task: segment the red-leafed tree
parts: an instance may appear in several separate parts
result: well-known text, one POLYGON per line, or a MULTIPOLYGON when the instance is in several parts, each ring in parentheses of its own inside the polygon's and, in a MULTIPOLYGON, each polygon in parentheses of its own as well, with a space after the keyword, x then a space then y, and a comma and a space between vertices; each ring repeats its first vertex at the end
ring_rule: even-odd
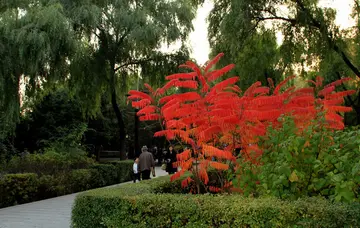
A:
MULTIPOLYGON (((341 106, 343 102, 344 96, 354 93, 355 91, 335 92, 335 87, 349 78, 342 79, 323 87, 321 77, 317 77, 316 81, 310 81, 315 87, 299 88, 292 87, 284 89, 288 81, 294 77, 289 77, 275 87, 269 78, 269 87, 261 86, 260 82, 255 83, 243 93, 236 84, 240 77, 232 77, 225 80, 221 77, 233 68, 235 64, 231 64, 221 69, 213 69, 214 66, 224 54, 220 54, 201 68, 189 61, 180 66, 192 70, 192 72, 175 74, 165 77, 169 81, 161 88, 154 90, 146 84, 149 94, 133 90, 129 92, 133 107, 140 108, 138 114, 141 121, 158 120, 162 124, 163 130, 155 133, 155 137, 164 136, 169 140, 176 140, 190 147, 177 155, 177 161, 174 165, 182 169, 172 176, 172 181, 178 178, 191 169, 195 173, 194 180, 189 177, 183 180, 182 184, 185 188, 191 182, 195 181, 199 194, 201 182, 207 185, 209 180, 207 171, 209 167, 219 170, 227 170, 230 163, 236 161, 234 150, 241 147, 241 156, 255 161, 262 151, 257 145, 259 136, 264 136, 269 125, 280 126, 279 117, 283 115, 292 115, 299 130, 309 125, 312 119, 317 118, 319 113, 324 113, 329 129, 342 129, 344 125, 342 116, 337 113, 351 111, 351 108, 341 106), (187 88, 188 92, 166 95, 169 88, 187 88)), ((208 186, 209 191, 216 191, 223 190, 214 186, 208 186)), ((224 183, 223 188, 230 187, 232 183, 224 183)))

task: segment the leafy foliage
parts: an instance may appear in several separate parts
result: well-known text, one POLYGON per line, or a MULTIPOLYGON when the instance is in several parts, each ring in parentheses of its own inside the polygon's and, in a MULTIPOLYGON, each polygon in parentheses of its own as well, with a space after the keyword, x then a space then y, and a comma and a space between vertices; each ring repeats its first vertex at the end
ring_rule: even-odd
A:
MULTIPOLYGON (((40 168, 44 168, 43 161, 38 162, 40 167, 37 169, 29 169, 27 166, 25 170, 17 170, 26 172, 22 173, 5 174, 0 176, 0 208, 45 199, 87 190, 94 188, 103 187, 109 185, 128 181, 132 179, 132 170, 133 160, 127 160, 118 162, 112 165, 108 164, 100 164, 89 167, 89 165, 85 166, 79 166, 65 167, 68 164, 64 165, 63 169, 57 169, 39 171, 40 168), (27 173, 30 171, 35 171, 38 173, 27 173)), ((59 168, 58 164, 54 164, 57 168, 59 168)), ((10 172, 15 170, 14 169, 6 171, 10 172)), ((47 168, 52 168, 48 166, 47 168)))
POLYGON ((27 151, 31 152, 38 151, 42 151, 47 148, 51 148, 61 153, 65 152, 66 153, 76 152, 76 150, 81 151, 81 145, 82 137, 87 128, 87 121, 83 116, 80 107, 79 99, 71 98, 68 90, 59 88, 33 103, 31 109, 25 113, 17 127, 15 144, 19 151, 27 151))
POLYGON ((50 175, 58 173, 65 173, 71 171, 69 170, 87 168, 94 164, 95 161, 92 159, 80 154, 58 153, 52 151, 48 151, 43 154, 27 154, 20 156, 14 156, 5 166, 4 171, 7 173, 35 173, 41 175, 50 175))
MULTIPOLYGON (((114 188, 98 189, 79 194, 76 198, 72 212, 72 226, 77 228, 114 227, 218 227, 289 227, 293 226, 308 227, 326 227, 359 226, 359 203, 354 203, 349 204, 333 203, 323 199, 311 198, 301 199, 294 201, 284 201, 270 197, 261 199, 245 198, 238 195, 197 195, 163 194, 155 193, 153 189, 158 189, 158 186, 169 186, 169 177, 161 177, 133 185, 129 184, 114 188)), ((179 185, 180 181, 171 183, 179 185)))
MULTIPOLYGON (((256 163, 256 158, 262 155, 262 149, 257 145, 259 136, 264 136, 270 124, 275 127, 281 126, 278 118, 284 115, 293 115, 296 127, 300 132, 311 124, 311 121, 318 118, 319 114, 325 113, 325 127, 331 129, 344 129, 343 118, 337 113, 351 111, 351 108, 341 106, 344 96, 354 93, 356 91, 335 92, 335 87, 351 79, 345 78, 324 86, 322 77, 317 77, 315 81, 309 81, 314 87, 296 89, 294 86, 284 90, 283 88, 292 77, 287 78, 275 87, 273 81, 269 78, 269 87, 261 86, 261 82, 256 82, 243 93, 235 84, 239 78, 233 77, 226 79, 220 79, 223 75, 235 67, 232 63, 218 70, 212 68, 224 54, 219 54, 204 67, 200 68, 190 61, 180 66, 194 70, 193 72, 170 75, 165 78, 170 81, 156 91, 146 84, 150 94, 133 90, 129 92, 134 107, 142 109, 138 112, 141 120, 157 120, 164 124, 164 130, 155 133, 155 136, 164 136, 169 140, 177 139, 191 147, 177 156, 177 162, 173 165, 182 167, 180 171, 172 176, 173 181, 189 170, 196 171, 197 190, 199 194, 200 182, 208 185, 209 179, 207 172, 209 166, 218 170, 228 170, 230 162, 235 162, 234 150, 238 148, 242 150, 242 157, 256 163), (165 96, 166 91, 174 87, 186 87, 189 91, 165 96)), ((189 176, 184 182, 184 187, 193 181, 189 176)), ((232 183, 225 183, 223 187, 230 187, 232 183)))
POLYGON ((39 90, 49 88, 54 82, 63 81, 68 75, 68 59, 77 49, 77 42, 74 38, 73 30, 69 27, 69 22, 63 13, 63 8, 57 3, 53 1, 12 1, 11 4, 1 2, 0 25, 0 117, 1 122, 0 135, 1 138, 6 137, 9 132, 13 130, 20 114, 20 92, 25 88, 25 96, 34 97, 39 90))
POLYGON ((294 121, 290 119, 286 119, 281 129, 276 130, 270 129, 266 137, 262 141, 264 152, 259 161, 262 165, 256 166, 246 162, 242 163, 239 173, 240 177, 240 182, 235 184, 241 187, 246 195, 270 195, 286 199, 294 199, 306 196, 322 196, 332 200, 338 201, 351 202, 358 199, 360 179, 359 178, 360 171, 359 154, 359 129, 348 129, 344 131, 330 131, 323 127, 324 121, 318 121, 310 126, 300 134, 296 131, 294 121))
MULTIPOLYGON (((141 73, 143 78, 151 76, 155 78, 154 69, 169 69, 174 62, 176 63, 178 58, 182 59, 188 53, 185 46, 178 53, 164 54, 159 51, 162 43, 171 44, 179 40, 183 45, 192 27, 192 20, 195 15, 196 6, 186 0, 178 1, 138 1, 126 0, 96 1, 83 1, 77 2, 62 0, 61 2, 69 19, 73 22, 74 29, 78 37, 84 40, 81 49, 71 61, 71 77, 69 83, 73 90, 82 100, 82 110, 86 113, 92 115, 98 114, 101 106, 101 98, 111 103, 114 112, 116 116, 119 132, 119 139, 121 158, 125 158, 126 129, 123 111, 119 107, 119 101, 123 101, 127 88, 132 86, 130 82, 141 73)), ((157 81, 153 78, 148 81, 157 81)))
POLYGON ((11 174, 0 177, 0 207, 25 203, 31 202, 33 198, 36 194, 38 184, 37 175, 33 173, 25 173, 23 174, 11 174))
POLYGON ((305 66, 313 66, 315 62, 321 61, 327 58, 326 62, 333 62, 327 57, 337 55, 350 71, 355 75, 360 76, 354 61, 351 51, 345 38, 350 37, 348 31, 342 31, 335 22, 336 10, 330 7, 321 7, 318 0, 313 0, 308 1, 300 0, 293 1, 287 0, 281 1, 273 0, 267 1, 263 0, 221 1, 214 1, 214 7, 209 17, 210 24, 209 29, 209 35, 212 46, 223 43, 227 43, 235 49, 239 40, 245 41, 255 39, 265 31, 270 32, 282 33, 283 37, 283 41, 280 48, 281 52, 278 64, 293 70, 296 64, 304 70, 305 66))
MULTIPOLYGON (((316 75, 323 75, 325 84, 339 79, 343 76, 355 78, 360 76, 358 56, 359 50, 359 19, 360 8, 356 1, 352 1, 353 13, 349 16, 357 23, 354 27, 349 23, 339 23, 336 19, 338 11, 334 6, 323 1, 311 0, 281 0, 232 0, 226 1, 214 0, 214 6, 208 18, 209 22, 208 32, 211 49, 211 57, 220 52, 224 52, 226 56, 220 64, 236 63, 235 75, 239 75, 243 78, 239 83, 242 90, 258 80, 264 83, 267 78, 272 78, 277 84, 284 75, 295 74, 303 76, 297 79, 296 84, 303 84, 303 79, 315 78, 316 75)), ((347 125, 356 125, 360 123, 359 92, 357 83, 337 88, 340 90, 357 89, 357 95, 346 97, 346 105, 353 107, 353 113, 346 113, 345 118, 347 125)))

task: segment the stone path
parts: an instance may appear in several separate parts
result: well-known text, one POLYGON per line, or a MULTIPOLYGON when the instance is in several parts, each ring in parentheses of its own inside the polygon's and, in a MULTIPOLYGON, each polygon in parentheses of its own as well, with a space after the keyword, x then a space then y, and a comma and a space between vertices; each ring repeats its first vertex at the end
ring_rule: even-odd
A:
MULTIPOLYGON (((0 228, 70 228, 71 212, 72 206, 75 198, 78 193, 67 195, 63 196, 40 201, 29 203, 6 208, 0 209, 0 228)), ((161 177, 168 174, 159 167, 156 167, 156 175, 161 177)), ((113 187, 125 184, 124 182, 120 184, 108 187, 113 187)))

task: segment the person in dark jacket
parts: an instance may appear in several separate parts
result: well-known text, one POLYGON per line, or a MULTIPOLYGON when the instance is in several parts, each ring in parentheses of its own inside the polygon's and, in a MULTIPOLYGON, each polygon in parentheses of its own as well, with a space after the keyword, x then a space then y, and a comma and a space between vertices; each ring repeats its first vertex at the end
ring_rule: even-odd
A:
POLYGON ((174 161, 175 163, 177 159, 176 158, 176 152, 174 151, 172 146, 170 146, 169 149, 168 153, 166 155, 166 161, 167 163, 166 172, 168 172, 170 176, 170 174, 175 174, 173 173, 177 172, 177 168, 175 167, 174 169, 173 165, 174 161))
POLYGON ((150 173, 152 172, 153 177, 155 177, 155 162, 153 156, 149 151, 148 153, 148 148, 145 146, 143 146, 141 150, 142 152, 139 158, 138 170, 141 172, 142 180, 145 180, 150 179, 150 173))

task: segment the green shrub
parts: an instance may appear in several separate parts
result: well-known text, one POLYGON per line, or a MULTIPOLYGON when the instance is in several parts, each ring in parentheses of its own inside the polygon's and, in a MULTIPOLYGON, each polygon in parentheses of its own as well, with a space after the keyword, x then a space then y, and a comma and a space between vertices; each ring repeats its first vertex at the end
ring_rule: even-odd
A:
POLYGON ((87 168, 94 164, 94 160, 83 155, 79 155, 63 154, 52 152, 48 152, 43 154, 27 154, 22 157, 16 156, 11 159, 6 166, 5 172, 10 173, 36 173, 40 175, 51 175, 56 174, 62 172, 68 172, 74 169, 80 169, 87 168))
POLYGON ((260 160, 261 166, 255 166, 251 163, 242 163, 240 171, 241 173, 240 188, 244 189, 245 194, 260 195, 268 195, 278 197, 284 199, 296 199, 300 197, 322 196, 334 201, 349 202, 355 201, 359 199, 360 173, 360 130, 356 129, 348 129, 344 131, 338 131, 332 132, 327 130, 318 122, 306 129, 303 134, 297 135, 294 121, 288 119, 283 123, 283 128, 276 130, 270 129, 268 135, 261 146, 265 149, 260 160), (256 184, 257 180, 260 184, 256 184))
POLYGON ((117 170, 115 166, 110 164, 96 164, 89 167, 92 171, 91 176, 92 187, 96 188, 115 184, 118 183, 118 175, 117 170))
MULTIPOLYGON (((191 192, 191 189, 195 190, 196 186, 195 182, 190 183, 187 187, 183 187, 182 185, 182 181, 186 178, 190 176, 193 180, 194 178, 192 174, 188 172, 182 176, 174 181, 170 182, 164 182, 160 184, 156 184, 153 189, 153 192, 158 193, 163 193, 180 194, 178 193, 186 194, 191 192)), ((200 194, 215 193, 211 191, 208 186, 212 186, 220 188, 222 187, 224 183, 227 179, 228 171, 221 171, 210 168, 207 172, 208 174, 209 179, 209 183, 208 185, 202 184, 200 186, 200 194)))
MULTIPOLYGON (((116 188, 100 189, 90 191, 77 196, 72 213, 72 224, 74 228, 124 227, 248 227, 354 227, 360 226, 360 205, 356 203, 349 204, 335 203, 319 198, 306 198, 293 201, 284 201, 274 198, 244 198, 238 195, 215 195, 209 194, 201 195, 179 194, 155 194, 153 189, 158 189, 159 185, 166 186, 165 182, 169 183, 169 177, 161 177, 148 181, 144 181, 138 184, 127 184, 116 188)), ((174 183, 178 185, 179 181, 174 183)))
POLYGON ((133 172, 133 167, 134 161, 132 160, 126 160, 122 161, 113 161, 109 163, 113 165, 116 167, 116 168, 118 176, 118 183, 120 183, 132 180, 133 172))
POLYGON ((37 193, 39 197, 39 199, 45 199, 55 197, 62 195, 63 192, 59 191, 59 189, 58 187, 60 183, 59 182, 59 178, 56 178, 56 176, 48 175, 44 175, 40 177, 39 178, 39 184, 37 193))
POLYGON ((1 177, 0 178, 0 207, 3 207, 30 202, 37 199, 37 191, 39 183, 38 180, 37 175, 33 173, 25 173, 23 174, 7 174, 1 177))
POLYGON ((35 173, 13 174, 7 174, 0 178, 0 208, 2 207, 45 199, 73 193, 81 191, 85 191, 93 188, 102 187, 119 183, 126 181, 131 180, 132 168, 130 165, 131 161, 120 161, 112 164, 97 164, 93 165, 88 169, 76 169, 65 172, 65 170, 61 170, 57 173, 53 175, 38 175, 35 173))
POLYGON ((41 176, 39 179, 40 184, 39 185, 39 195, 42 196, 42 195, 46 198, 50 198, 82 191, 90 190, 93 186, 92 179, 93 170, 89 169, 77 169, 72 171, 68 173, 60 173, 56 175, 51 175, 53 176, 47 175, 41 176))
POLYGON ((70 173, 69 184, 72 193, 73 192, 77 192, 84 191, 90 189, 91 189, 92 183, 91 184, 92 178, 92 176, 93 172, 89 169, 76 169, 78 170, 74 170, 70 173))

